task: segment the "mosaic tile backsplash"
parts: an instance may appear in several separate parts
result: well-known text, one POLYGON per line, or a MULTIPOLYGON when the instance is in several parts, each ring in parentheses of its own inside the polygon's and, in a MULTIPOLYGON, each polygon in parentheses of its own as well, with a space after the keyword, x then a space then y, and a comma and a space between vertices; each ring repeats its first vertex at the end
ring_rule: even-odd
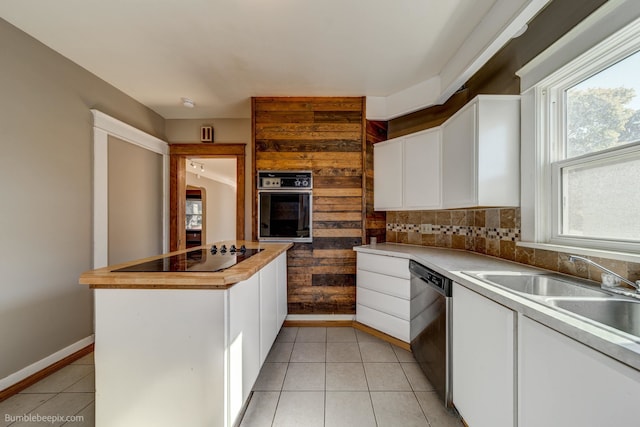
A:
MULTIPOLYGON (((573 263, 568 261, 569 254, 552 251, 522 247, 516 245, 521 236, 520 209, 513 207, 500 208, 430 211, 396 211, 386 212, 386 241, 390 242, 468 250, 517 262, 600 282, 601 271, 584 263, 573 263)), ((592 260, 633 281, 640 280, 640 264, 610 259, 591 257, 592 260)))

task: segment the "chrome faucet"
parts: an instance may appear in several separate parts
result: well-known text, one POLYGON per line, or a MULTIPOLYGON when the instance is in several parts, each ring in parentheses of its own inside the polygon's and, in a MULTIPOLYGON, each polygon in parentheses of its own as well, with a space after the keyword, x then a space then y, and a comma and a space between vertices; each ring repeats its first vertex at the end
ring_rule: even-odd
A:
POLYGON ((600 269, 608 274, 613 276, 619 279, 623 282, 631 286, 635 289, 637 293, 640 293, 640 280, 636 281, 635 283, 606 268, 595 262, 587 258, 575 255, 569 255, 569 261, 574 263, 578 260, 585 262, 594 266, 600 269))

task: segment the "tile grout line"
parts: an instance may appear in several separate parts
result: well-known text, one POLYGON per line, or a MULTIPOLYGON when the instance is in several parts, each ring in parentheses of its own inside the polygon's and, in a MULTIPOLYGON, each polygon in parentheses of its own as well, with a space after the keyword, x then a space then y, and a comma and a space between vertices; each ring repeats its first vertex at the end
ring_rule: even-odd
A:
POLYGON ((324 386, 323 395, 324 399, 323 414, 323 426, 327 427, 326 426, 327 418, 326 414, 327 410, 327 364, 328 342, 328 331, 325 327, 325 354, 324 363, 325 367, 324 372, 325 372, 324 381, 324 386))
POLYGON ((356 340, 362 363, 363 370, 365 377, 365 381, 367 386, 367 390, 371 407, 372 412, 376 426, 376 427, 379 425, 374 405, 373 406, 373 401, 369 384, 368 378, 366 374, 365 364, 364 363, 364 359, 362 356, 362 352, 360 348, 360 339, 359 341, 357 330, 354 330, 354 331, 356 335, 356 340))

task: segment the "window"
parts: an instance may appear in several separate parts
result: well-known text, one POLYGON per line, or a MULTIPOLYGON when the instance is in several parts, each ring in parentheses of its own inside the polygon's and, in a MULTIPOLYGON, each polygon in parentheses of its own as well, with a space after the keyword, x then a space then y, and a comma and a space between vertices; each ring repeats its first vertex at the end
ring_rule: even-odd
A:
POLYGON ((202 230, 202 221, 203 217, 202 200, 200 199, 189 199, 189 197, 186 201, 186 230, 202 230))
POLYGON ((640 75, 638 71, 640 67, 640 24, 634 23, 559 69, 534 87, 538 104, 536 108, 538 131, 536 138, 538 186, 535 201, 536 208, 535 235, 538 243, 634 253, 640 252, 640 75))
POLYGON ((636 52, 602 71, 571 87, 565 91, 566 106, 565 147, 565 157, 569 158, 597 152, 640 140, 640 77, 638 73, 640 66, 640 53, 636 52))
POLYGON ((551 165, 551 179, 554 190, 552 204, 553 224, 551 242, 564 243, 570 238, 584 246, 616 248, 640 243, 640 128, 640 78, 636 72, 640 67, 640 53, 636 52, 574 85, 571 80, 552 89, 559 107, 558 138, 550 141, 553 150, 558 155, 551 165))

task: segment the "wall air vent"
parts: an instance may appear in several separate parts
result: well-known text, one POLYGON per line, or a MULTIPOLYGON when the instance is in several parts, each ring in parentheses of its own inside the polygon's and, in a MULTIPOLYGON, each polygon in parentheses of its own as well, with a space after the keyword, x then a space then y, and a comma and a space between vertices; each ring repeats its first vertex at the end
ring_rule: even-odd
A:
POLYGON ((214 132, 214 131, 212 126, 202 126, 201 129, 201 142, 213 142, 214 132))

